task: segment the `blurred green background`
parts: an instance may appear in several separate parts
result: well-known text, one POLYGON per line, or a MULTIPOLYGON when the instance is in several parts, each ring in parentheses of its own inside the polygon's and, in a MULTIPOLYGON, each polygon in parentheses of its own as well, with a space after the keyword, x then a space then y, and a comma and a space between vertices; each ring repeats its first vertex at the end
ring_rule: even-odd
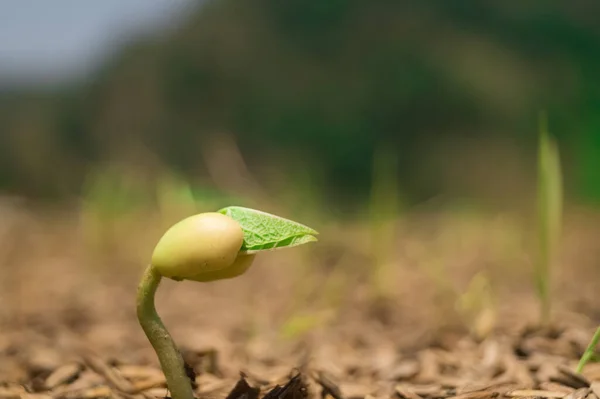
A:
MULTIPOLYGON (((170 185, 169 194, 198 198, 247 197, 268 199, 302 209, 317 205, 336 214, 360 212, 372 198, 378 179, 389 184, 406 207, 443 197, 494 206, 514 206, 535 193, 535 162, 539 111, 547 111, 550 132, 559 139, 568 199, 573 203, 600 204, 600 26, 597 22, 600 2, 405 0, 319 0, 214 0, 189 3, 170 27, 145 30, 143 34, 129 36, 94 64, 89 74, 51 84, 3 79, 0 88, 0 191, 51 200, 84 196, 106 183, 111 207, 119 207, 118 187, 131 191, 140 186, 137 201, 148 201, 148 187, 170 185)), ((68 2, 56 2, 57 13, 69 14, 68 2)), ((26 29, 36 35, 34 23, 26 29)))

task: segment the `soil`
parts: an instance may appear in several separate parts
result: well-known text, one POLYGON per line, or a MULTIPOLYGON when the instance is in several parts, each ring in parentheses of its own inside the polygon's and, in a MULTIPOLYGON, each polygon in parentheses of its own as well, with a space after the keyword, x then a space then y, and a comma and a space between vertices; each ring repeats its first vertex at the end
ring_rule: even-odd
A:
MULTIPOLYGON (((321 226, 321 242, 295 250, 275 252, 259 257, 248 273, 238 279, 205 284, 164 280, 157 295, 158 311, 182 350, 198 398, 293 399, 320 397, 333 399, 426 398, 600 398, 600 364, 591 362, 580 376, 573 371, 600 320, 600 308, 596 299, 600 270, 600 229, 597 216, 573 212, 569 216, 553 278, 553 320, 549 327, 538 326, 538 305, 532 283, 532 247, 527 225, 508 215, 493 217, 470 217, 429 213, 403 218, 388 257, 375 263, 367 229, 362 224, 321 226), (373 278, 376 263, 387 284, 376 290, 373 278), (473 284, 479 272, 485 272, 484 285, 473 284), (470 306, 457 308, 458 298, 470 306)), ((140 222, 135 231, 145 231, 143 238, 130 235, 93 248, 83 239, 80 221, 73 210, 35 211, 8 200, 0 209, 0 398, 161 398, 169 396, 157 359, 136 320, 134 305, 136 286, 144 267, 144 260, 161 230, 140 222)))

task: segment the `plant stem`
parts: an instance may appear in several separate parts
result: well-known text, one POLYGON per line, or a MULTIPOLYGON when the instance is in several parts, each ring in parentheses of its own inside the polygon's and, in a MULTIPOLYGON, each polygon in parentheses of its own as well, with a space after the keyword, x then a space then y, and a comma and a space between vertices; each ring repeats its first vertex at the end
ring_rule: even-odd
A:
POLYGON ((150 264, 145 271, 139 286, 137 296, 137 314, 140 324, 154 349, 157 355, 166 378, 168 388, 173 399, 193 399, 194 397, 191 382, 186 374, 183 359, 172 338, 156 312, 154 301, 156 291, 160 283, 162 277, 150 264))
POLYGON ((591 341, 586 350, 582 356, 577 367, 576 372, 581 373, 586 363, 592 358, 594 354, 595 348, 600 340, 600 326, 596 331, 591 341))

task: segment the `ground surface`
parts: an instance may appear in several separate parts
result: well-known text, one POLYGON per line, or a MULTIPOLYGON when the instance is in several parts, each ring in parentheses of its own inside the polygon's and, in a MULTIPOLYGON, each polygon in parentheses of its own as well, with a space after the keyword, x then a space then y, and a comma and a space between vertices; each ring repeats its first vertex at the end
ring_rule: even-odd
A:
MULTIPOLYGON (((531 248, 527 229, 509 217, 482 217, 421 214, 402 221, 388 258, 383 259, 384 290, 374 290, 374 263, 366 229, 352 225, 321 225, 321 241, 312 247, 263 256, 243 278, 211 284, 164 281, 157 296, 157 308, 194 371, 197 396, 225 398, 240 381, 240 372, 251 387, 233 392, 230 398, 263 396, 277 385, 291 384, 284 390, 271 392, 271 397, 288 398, 327 396, 334 398, 477 398, 500 397, 599 398, 600 367, 591 363, 581 377, 572 373, 600 318, 600 309, 593 295, 598 291, 600 224, 595 216, 575 214, 569 217, 555 277, 553 328, 536 328, 537 306, 531 284, 531 248), (486 280, 473 279, 484 270, 486 280), (463 309, 457 303, 471 304, 463 309)), ((0 304, 0 398, 38 398, 163 397, 168 395, 157 360, 135 319, 134 300, 137 282, 144 267, 143 260, 159 234, 155 226, 139 229, 145 233, 121 241, 97 248, 82 239, 80 221, 69 212, 52 210, 34 211, 25 206, 8 201, 0 207, 0 304)))

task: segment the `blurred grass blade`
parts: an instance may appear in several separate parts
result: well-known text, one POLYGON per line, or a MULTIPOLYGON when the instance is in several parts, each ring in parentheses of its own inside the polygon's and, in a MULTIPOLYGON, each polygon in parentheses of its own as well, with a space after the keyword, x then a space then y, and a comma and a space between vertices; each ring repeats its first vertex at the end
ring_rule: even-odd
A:
POLYGON ((281 327, 280 334, 284 339, 294 339, 310 332, 316 328, 324 325, 328 318, 328 314, 324 312, 318 313, 313 312, 311 313, 292 315, 281 327))
POLYGON ((590 343, 586 349, 579 362, 576 371, 577 373, 581 373, 584 367, 588 362, 592 361, 595 355, 595 349, 597 345, 600 340, 600 326, 596 331, 590 343))
POLYGON ((479 339, 483 339, 489 335, 493 329, 496 323, 496 312, 494 307, 494 303, 491 280, 484 271, 480 271, 471 279, 467 288, 463 293, 459 294, 456 303, 457 310, 464 320, 472 334, 479 339))
POLYGON ((539 251, 535 274, 536 285, 541 307, 541 319, 544 324, 549 323, 551 318, 551 295, 550 290, 552 270, 552 266, 560 234, 562 217, 563 197, 562 177, 559 152, 557 144, 548 132, 546 114, 541 114, 539 124, 538 174, 538 217, 539 251))
POLYGON ((371 282, 375 296, 382 297, 388 296, 390 288, 390 268, 393 256, 392 252, 396 236, 395 232, 399 209, 400 198, 397 172, 398 164, 398 159, 393 146, 388 143, 381 143, 374 152, 372 170, 372 183, 369 208, 370 214, 371 248, 374 264, 372 269, 371 282))

